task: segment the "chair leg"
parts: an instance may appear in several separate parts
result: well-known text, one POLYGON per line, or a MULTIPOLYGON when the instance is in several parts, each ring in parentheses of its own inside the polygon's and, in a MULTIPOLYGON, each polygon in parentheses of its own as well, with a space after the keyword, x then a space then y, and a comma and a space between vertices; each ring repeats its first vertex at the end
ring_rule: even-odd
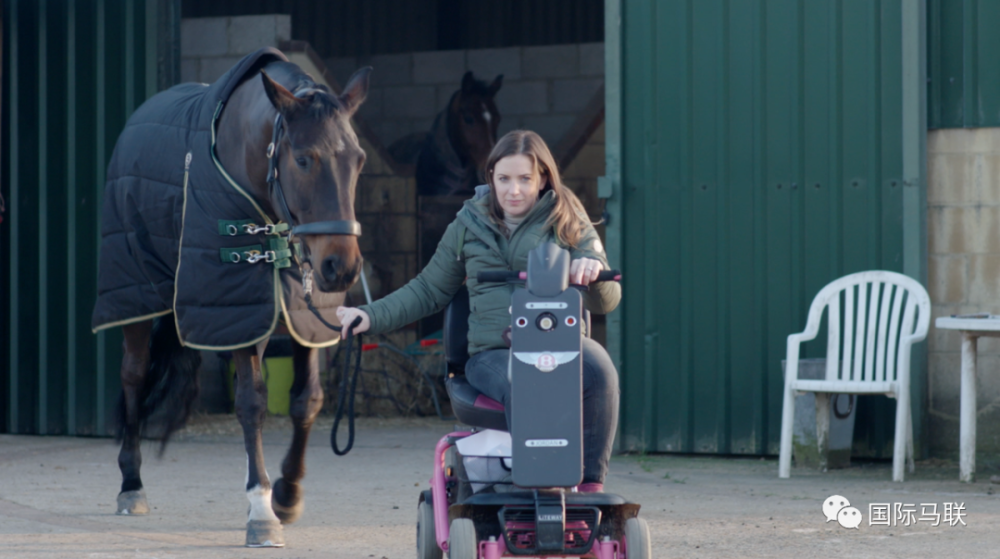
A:
POLYGON ((815 394, 816 432, 819 469, 822 473, 828 471, 828 459, 830 442, 829 439, 830 417, 830 394, 818 392, 815 394))
POLYGON ((909 396, 905 389, 899 392, 897 396, 897 409, 895 425, 895 433, 893 459, 893 481, 898 482, 904 481, 904 466, 907 456, 908 437, 909 429, 908 423, 909 419, 909 396))
POLYGON ((913 435, 913 426, 912 413, 907 413, 907 461, 909 473, 914 473, 915 469, 914 444, 913 435))
POLYGON ((790 478, 790 472, 792 453, 792 442, 794 418, 795 398, 794 391, 787 384, 784 393, 779 456, 779 478, 790 478))

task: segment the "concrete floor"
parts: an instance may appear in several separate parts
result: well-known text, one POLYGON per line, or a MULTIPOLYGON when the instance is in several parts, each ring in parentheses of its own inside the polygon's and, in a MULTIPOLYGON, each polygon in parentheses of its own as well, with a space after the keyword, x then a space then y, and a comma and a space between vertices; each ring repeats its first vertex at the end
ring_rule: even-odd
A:
MULTIPOLYGON (((306 512, 300 521, 285 528, 285 549, 248 549, 243 547, 246 500, 244 492, 245 458, 239 426, 231 415, 199 417, 171 443, 163 459, 156 459, 154 444, 144 445, 143 477, 152 511, 148 517, 114 516, 115 500, 120 481, 116 447, 110 440, 55 437, 0 436, 0 557, 7 558, 354 558, 414 558, 415 510, 419 491, 429 487, 433 443, 453 425, 435 419, 359 420, 356 447, 347 457, 335 457, 328 447, 330 419, 319 421, 308 456, 306 512)), ((1000 486, 985 481, 960 485, 956 464, 938 461, 918 463, 917 472, 901 484, 892 484, 889 464, 865 465, 828 473, 795 469, 790 480, 778 480, 776 460, 667 456, 619 456, 614 458, 606 489, 641 503, 652 534, 654 557, 794 558, 957 557, 1000 557, 1000 486), (936 504, 940 514, 946 503, 964 503, 964 524, 869 526, 869 503, 912 505, 921 519, 921 505, 936 504), (825 520, 821 504, 834 493, 845 497, 864 515, 864 521, 856 531, 825 520)), ((274 477, 291 435, 286 418, 269 418, 264 445, 268 469, 274 477)))

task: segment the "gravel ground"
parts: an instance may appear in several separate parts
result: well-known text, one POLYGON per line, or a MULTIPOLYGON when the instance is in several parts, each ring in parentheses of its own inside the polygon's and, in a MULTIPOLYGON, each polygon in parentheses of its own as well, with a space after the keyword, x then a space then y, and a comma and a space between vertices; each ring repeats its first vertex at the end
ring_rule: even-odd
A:
MULTIPOLYGON (((306 512, 300 521, 285 528, 285 549, 249 549, 242 547, 247 503, 243 488, 246 467, 240 427, 233 416, 202 416, 176 437, 161 460, 156 457, 156 445, 145 444, 143 474, 152 514, 143 518, 114 516, 115 500, 120 481, 116 446, 108 440, 59 437, 0 436, 0 557, 7 558, 358 558, 414 558, 415 509, 419 491, 428 488, 434 442, 454 425, 435 419, 359 420, 356 447, 346 458, 333 456, 328 443, 331 420, 319 420, 307 459, 306 512)), ((904 484, 892 483, 889 463, 866 464, 828 473, 795 469, 790 480, 778 480, 776 460, 658 455, 614 457, 606 488, 642 504, 642 515, 650 524, 655 558, 803 558, 950 557, 1000 557, 1000 486, 984 482, 959 484, 957 464, 943 461, 922 461, 904 484), (859 529, 847 529, 824 518, 822 503, 833 494, 845 496, 865 517, 859 529), (917 522, 907 526, 868 525, 870 503, 914 505, 917 522), (948 503, 964 504, 962 523, 931 525, 920 506, 935 504, 940 515, 948 503)), ((269 471, 275 476, 291 435, 288 418, 271 417, 265 430, 264 447, 269 471)))

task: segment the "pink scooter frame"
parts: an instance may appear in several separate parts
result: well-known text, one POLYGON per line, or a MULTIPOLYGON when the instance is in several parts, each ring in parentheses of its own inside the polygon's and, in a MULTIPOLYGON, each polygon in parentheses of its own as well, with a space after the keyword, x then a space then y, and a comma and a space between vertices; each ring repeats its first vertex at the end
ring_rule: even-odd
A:
MULTIPOLYGON (((450 530, 446 484, 447 482, 444 465, 445 453, 453 444, 452 440, 472 435, 472 431, 456 431, 443 436, 436 445, 434 467, 431 482, 432 502, 435 524, 435 535, 438 546, 446 554, 449 550, 449 543, 450 530)), ((623 559, 627 542, 623 538, 621 542, 609 540, 595 541, 591 550, 587 555, 547 555, 547 557, 574 557, 598 559, 623 559)), ((499 559, 512 554, 508 554, 503 538, 492 541, 480 541, 479 546, 479 559, 499 559)))

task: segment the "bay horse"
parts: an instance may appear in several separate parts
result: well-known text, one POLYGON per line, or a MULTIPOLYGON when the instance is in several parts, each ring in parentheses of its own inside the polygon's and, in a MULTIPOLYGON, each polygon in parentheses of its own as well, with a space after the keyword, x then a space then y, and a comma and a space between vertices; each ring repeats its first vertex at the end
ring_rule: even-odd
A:
MULTIPOLYGON (((300 248, 260 252, 224 249, 221 265, 217 248, 207 252, 228 275, 237 270, 262 270, 263 278, 272 278, 274 323, 264 324, 264 335, 232 348, 235 365, 235 410, 243 431, 247 460, 246 492, 250 504, 246 532, 247 547, 283 547, 283 525, 297 520, 304 509, 301 482, 305 473, 305 451, 311 427, 325 400, 320 383, 318 346, 293 339, 294 380, 290 392, 293 438, 281 468, 281 477, 272 485, 264 465, 262 427, 267 410, 267 389, 261 375, 261 359, 280 312, 288 319, 294 295, 282 295, 278 272, 282 258, 309 268, 320 295, 345 292, 356 280, 362 263, 357 237, 361 233, 354 214, 355 188, 365 157, 349 121, 367 95, 371 68, 358 69, 338 96, 316 81, 274 49, 262 49, 263 55, 241 61, 246 76, 232 76, 224 100, 213 106, 211 150, 193 151, 233 185, 232 191, 222 193, 258 208, 267 225, 220 223, 217 238, 205 237, 212 242, 248 243, 247 234, 273 235, 264 241, 281 241, 275 231, 285 231, 300 248)), ((119 408, 120 466, 122 481, 116 512, 125 515, 147 515, 149 508, 140 473, 140 437, 153 435, 161 440, 161 454, 171 433, 184 425, 197 389, 198 346, 186 335, 177 292, 173 292, 173 307, 109 324, 124 324, 124 356, 121 367, 122 389, 119 408)), ((184 245, 199 223, 187 224, 197 198, 206 194, 189 188, 188 168, 192 160, 192 151, 186 152, 182 217, 176 205, 167 207, 175 228, 183 221, 180 247, 145 256, 143 278, 161 273, 181 275, 190 258, 212 259, 184 245)), ((151 110, 139 108, 116 145, 110 169, 124 168, 123 176, 143 176, 143 167, 158 163, 128 156, 149 129, 168 135, 176 126, 169 120, 167 128, 146 125, 151 110)), ((110 250, 116 241, 108 220, 127 212, 121 204, 143 193, 119 194, 123 187, 110 184, 105 194, 102 250, 110 250)), ((141 243, 156 224, 139 223, 127 216, 129 252, 154 250, 141 243)), ((146 101, 152 106, 159 95, 175 104, 216 86, 181 84, 146 101)), ((118 275, 131 273, 122 265, 102 259, 99 283, 113 284, 118 275)), ((237 311, 225 307, 198 309, 195 316, 237 321, 237 311)), ((109 326, 103 314, 101 294, 95 311, 95 330, 109 326)), ((174 278, 170 276, 164 297, 170 297, 174 278)), ((203 289, 211 290, 214 284, 206 278, 203 289)), ((199 124, 199 133, 209 133, 199 124)))
POLYGON ((468 71, 464 74, 460 88, 451 97, 447 106, 435 119, 432 129, 427 135, 418 154, 415 172, 418 194, 422 196, 439 196, 450 195, 472 197, 476 185, 483 183, 480 174, 488 156, 496 142, 500 114, 493 99, 502 86, 503 74, 498 75, 491 84, 475 78, 472 72, 468 71))

